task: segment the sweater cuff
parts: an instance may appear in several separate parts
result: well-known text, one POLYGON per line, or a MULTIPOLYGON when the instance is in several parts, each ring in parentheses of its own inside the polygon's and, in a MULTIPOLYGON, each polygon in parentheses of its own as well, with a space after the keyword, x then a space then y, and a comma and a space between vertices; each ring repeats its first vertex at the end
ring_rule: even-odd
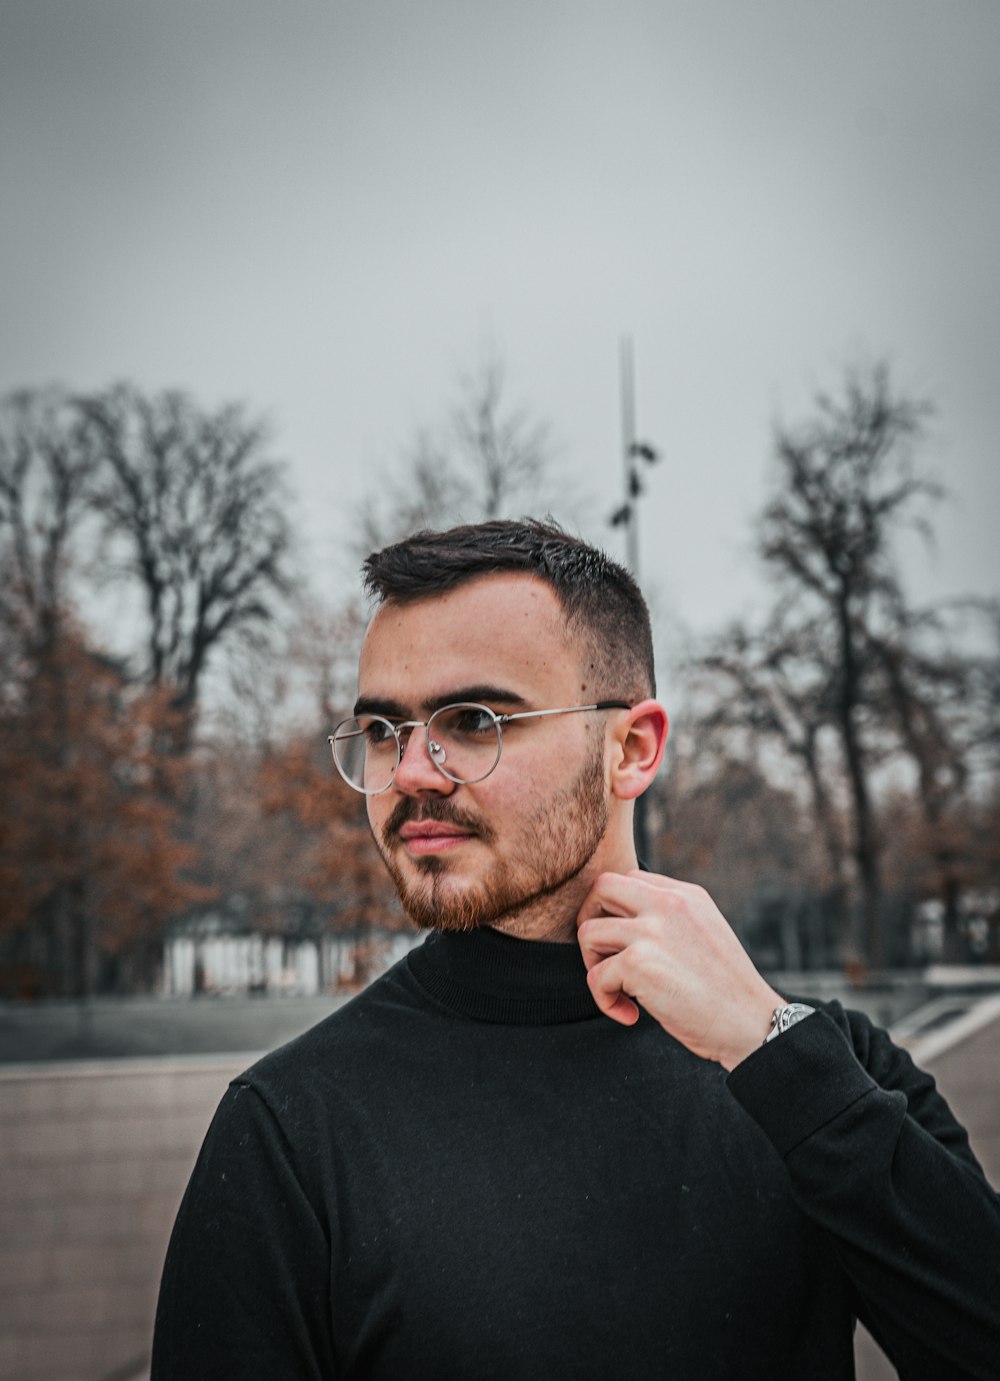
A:
POLYGON ((825 1012, 819 1010, 775 1039, 757 1049, 732 1070, 727 1079, 728 1087, 739 1103, 757 1123, 783 1157, 852 1104, 878 1087, 859 1062, 843 1033, 825 1012))

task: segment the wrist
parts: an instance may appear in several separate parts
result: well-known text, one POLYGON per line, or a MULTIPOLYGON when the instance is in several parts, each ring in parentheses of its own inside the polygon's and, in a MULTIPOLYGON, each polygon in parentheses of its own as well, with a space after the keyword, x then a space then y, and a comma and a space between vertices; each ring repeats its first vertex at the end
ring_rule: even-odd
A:
POLYGON ((748 1006, 744 1017, 725 1050, 720 1053, 719 1062, 727 1072, 731 1072, 733 1068, 764 1043, 770 1030, 775 1009, 786 1005, 786 1000, 772 989, 767 988, 764 993, 756 996, 752 1005, 748 1006))

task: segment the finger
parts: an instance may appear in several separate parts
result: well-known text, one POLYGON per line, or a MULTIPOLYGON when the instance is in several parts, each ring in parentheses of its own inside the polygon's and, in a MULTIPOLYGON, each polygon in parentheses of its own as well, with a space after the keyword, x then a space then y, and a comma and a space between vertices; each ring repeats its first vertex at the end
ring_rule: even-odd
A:
POLYGON ((577 917, 578 925, 584 920, 604 915, 614 915, 618 916, 633 915, 640 909, 643 892, 641 883, 634 877, 616 873, 603 873, 597 878, 584 900, 577 917))
POLYGON ((621 952, 636 940, 645 931, 634 916, 607 916, 603 915, 583 921, 578 927, 577 938, 585 964, 588 970, 604 959, 621 952))
POLYGON ((683 880, 642 870, 632 870, 626 876, 631 879, 642 882, 659 890, 670 891, 678 891, 689 888, 694 885, 683 880))
POLYGON ((634 1025, 639 1019, 639 1010, 637 1005, 622 987, 620 955, 616 955, 596 965, 588 971, 587 981, 595 1001, 602 1013, 624 1025, 634 1025))

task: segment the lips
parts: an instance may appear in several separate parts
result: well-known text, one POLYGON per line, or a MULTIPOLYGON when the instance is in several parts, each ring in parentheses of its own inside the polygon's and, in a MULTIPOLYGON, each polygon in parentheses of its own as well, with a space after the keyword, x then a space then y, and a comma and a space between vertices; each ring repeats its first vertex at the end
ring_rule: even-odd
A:
POLYGON ((406 823, 398 832, 405 841, 415 837, 469 836, 472 832, 464 827, 444 822, 423 821, 406 823))
POLYGON ((398 833, 407 849, 412 853, 439 853, 458 846, 475 837, 472 831, 461 826, 444 822, 430 821, 410 822, 403 825, 398 833))

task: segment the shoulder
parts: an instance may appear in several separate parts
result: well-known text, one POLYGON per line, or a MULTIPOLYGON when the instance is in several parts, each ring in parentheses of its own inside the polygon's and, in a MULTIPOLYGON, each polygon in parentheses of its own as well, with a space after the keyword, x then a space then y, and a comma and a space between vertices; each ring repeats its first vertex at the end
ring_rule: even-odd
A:
POLYGON ((385 1067, 387 1056, 411 1032, 423 1013, 420 992, 409 973, 408 956, 402 958, 380 977, 306 1032, 263 1056, 234 1079, 232 1085, 252 1088, 274 1112, 288 1104, 290 1098, 318 1093, 324 1098, 336 1093, 337 1089, 364 1083, 376 1069, 385 1067))
POLYGON ((316 1169, 326 1165, 337 1137, 357 1121, 357 1112, 375 1090, 383 1090, 394 1061, 387 1057, 386 1048, 399 1045, 399 1033, 414 1002, 407 989, 405 959, 349 1001, 301 1035, 265 1055, 232 1079, 218 1106, 202 1150, 202 1161, 227 1165, 226 1174, 236 1183, 245 1183, 246 1166, 269 1166, 306 1187, 311 1201, 321 1200, 323 1177, 316 1169))

